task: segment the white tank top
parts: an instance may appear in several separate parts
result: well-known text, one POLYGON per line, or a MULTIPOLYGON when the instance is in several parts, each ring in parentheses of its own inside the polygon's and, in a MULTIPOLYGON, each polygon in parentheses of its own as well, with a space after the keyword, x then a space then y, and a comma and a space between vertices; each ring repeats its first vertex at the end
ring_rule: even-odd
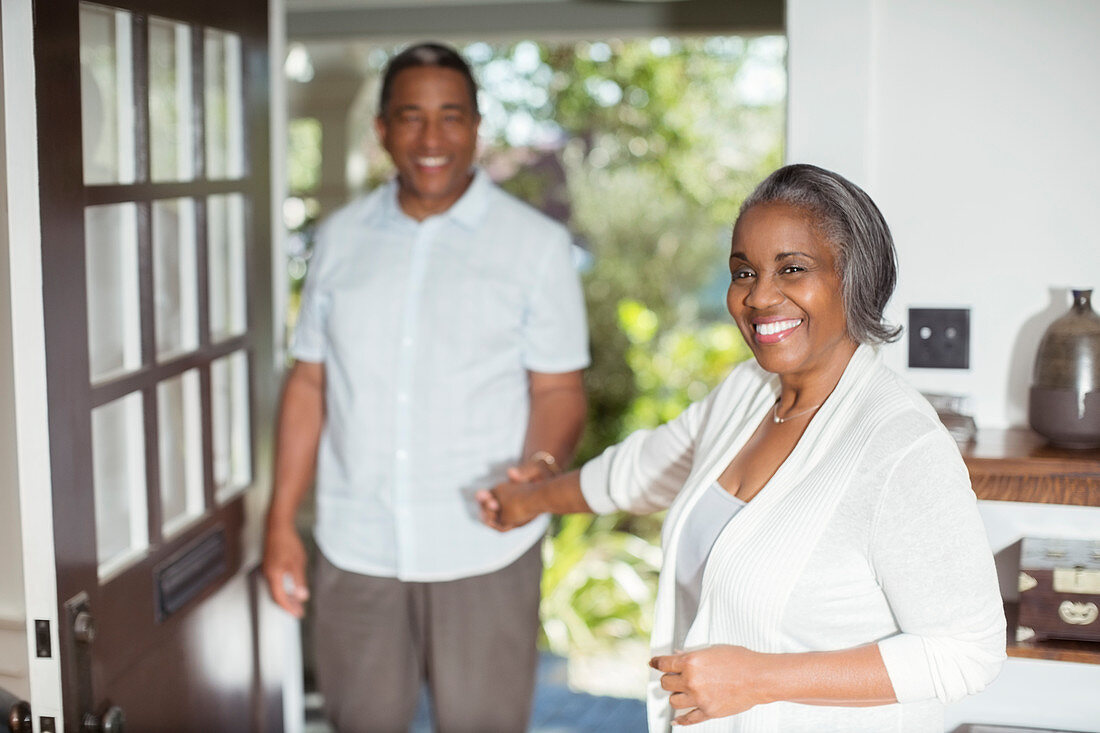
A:
POLYGON ((675 622, 673 640, 674 650, 682 649, 683 642, 698 610, 702 579, 707 558, 715 541, 730 519, 745 506, 745 502, 731 494, 715 481, 698 500, 685 522, 677 551, 676 576, 675 622))

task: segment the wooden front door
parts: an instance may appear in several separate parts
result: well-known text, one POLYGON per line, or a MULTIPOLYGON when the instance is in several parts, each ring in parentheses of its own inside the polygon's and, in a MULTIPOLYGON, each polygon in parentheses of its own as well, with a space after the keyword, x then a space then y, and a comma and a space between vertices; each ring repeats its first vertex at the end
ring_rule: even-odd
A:
POLYGON ((106 4, 61 0, 36 2, 34 34, 46 356, 64 730, 233 731, 281 729, 281 718, 265 693, 260 628, 263 612, 255 566, 260 502, 253 493, 268 451, 265 436, 274 383, 270 230, 267 0, 123 0, 106 4))

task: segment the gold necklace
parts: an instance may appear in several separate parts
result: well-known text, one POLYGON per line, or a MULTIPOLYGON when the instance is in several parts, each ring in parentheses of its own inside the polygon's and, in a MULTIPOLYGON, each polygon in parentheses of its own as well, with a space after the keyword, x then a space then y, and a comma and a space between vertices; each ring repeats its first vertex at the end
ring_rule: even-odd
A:
POLYGON ((778 399, 773 406, 773 412, 772 419, 774 424, 781 424, 810 413, 820 408, 823 403, 814 406, 794 414, 782 418, 778 416, 778 399))

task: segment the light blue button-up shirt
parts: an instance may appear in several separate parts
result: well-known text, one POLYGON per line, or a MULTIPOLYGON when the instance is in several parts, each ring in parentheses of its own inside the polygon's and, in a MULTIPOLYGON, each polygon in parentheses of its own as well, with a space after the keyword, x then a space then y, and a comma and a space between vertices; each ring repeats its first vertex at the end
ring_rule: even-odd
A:
POLYGON ((325 423, 318 452, 316 542, 328 560, 344 570, 411 581, 442 581, 492 572, 513 562, 544 535, 546 517, 509 533, 497 533, 478 522, 474 492, 504 480, 506 468, 521 461, 529 410, 527 371, 558 373, 584 368, 589 362, 583 298, 566 229, 498 189, 480 169, 464 195, 446 213, 417 222, 400 211, 395 181, 333 214, 320 229, 291 350, 294 358, 326 365, 325 423))

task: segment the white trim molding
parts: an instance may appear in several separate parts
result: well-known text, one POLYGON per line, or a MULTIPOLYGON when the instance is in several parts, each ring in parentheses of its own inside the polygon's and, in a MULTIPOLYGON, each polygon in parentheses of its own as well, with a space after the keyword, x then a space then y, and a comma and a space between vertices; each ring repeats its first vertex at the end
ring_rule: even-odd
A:
POLYGON ((0 204, 0 253, 6 260, 7 282, 3 283, 10 297, 13 399, 15 416, 15 449, 22 541, 30 700, 36 723, 44 716, 53 717, 57 731, 63 729, 58 627, 46 381, 38 173, 38 147, 36 117, 33 0, 4 0, 0 8, 0 65, 2 69, 2 126, 0 158, 3 198, 0 204), (52 656, 39 659, 32 649, 36 619, 50 622, 52 656))

